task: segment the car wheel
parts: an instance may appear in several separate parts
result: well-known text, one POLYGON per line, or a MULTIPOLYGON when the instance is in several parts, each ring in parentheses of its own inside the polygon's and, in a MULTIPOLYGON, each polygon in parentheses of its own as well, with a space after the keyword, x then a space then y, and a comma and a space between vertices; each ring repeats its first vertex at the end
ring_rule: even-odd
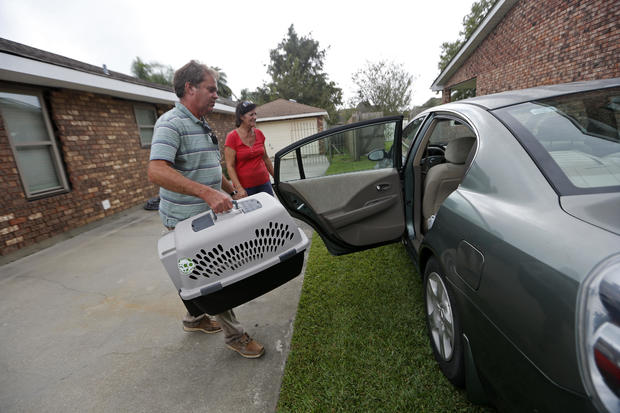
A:
POLYGON ((464 373, 463 350, 458 310, 454 303, 453 295, 436 259, 431 257, 426 267, 424 277, 424 293, 427 327, 433 352, 443 374, 456 386, 462 387, 464 383, 464 373))

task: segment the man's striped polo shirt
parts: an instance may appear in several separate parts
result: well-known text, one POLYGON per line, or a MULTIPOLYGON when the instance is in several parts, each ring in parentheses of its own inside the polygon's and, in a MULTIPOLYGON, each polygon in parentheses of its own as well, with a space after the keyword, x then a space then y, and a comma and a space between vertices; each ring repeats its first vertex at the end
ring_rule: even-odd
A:
MULTIPOLYGON (((221 156, 218 145, 213 143, 201 120, 197 119, 182 103, 176 103, 175 107, 161 116, 155 123, 150 156, 150 160, 164 160, 170 162, 175 170, 191 180, 207 185, 217 190, 221 189, 222 170, 220 162, 221 156)), ((177 193, 160 187, 160 196, 159 213, 165 226, 174 228, 178 222, 209 209, 208 205, 200 198, 177 193)))

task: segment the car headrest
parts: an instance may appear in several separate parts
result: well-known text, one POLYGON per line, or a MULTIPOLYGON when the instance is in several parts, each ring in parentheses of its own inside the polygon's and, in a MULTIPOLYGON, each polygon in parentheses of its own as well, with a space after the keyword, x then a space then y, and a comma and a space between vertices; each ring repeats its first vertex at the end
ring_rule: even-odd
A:
POLYGON ((445 153, 445 158, 447 162, 455 164, 464 164, 470 151, 472 147, 476 141, 476 137, 460 137, 452 140, 448 142, 445 153))

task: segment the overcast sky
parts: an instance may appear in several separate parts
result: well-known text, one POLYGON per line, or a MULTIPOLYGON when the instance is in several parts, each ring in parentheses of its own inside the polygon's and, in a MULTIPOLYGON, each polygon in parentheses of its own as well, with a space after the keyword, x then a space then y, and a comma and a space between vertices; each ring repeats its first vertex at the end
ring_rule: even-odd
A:
POLYGON ((228 84, 237 95, 244 87, 252 90, 269 79, 266 73, 270 49, 276 48, 292 23, 299 35, 309 35, 327 50, 324 68, 330 79, 343 89, 345 101, 352 97, 355 91, 351 75, 368 61, 389 60, 403 64, 405 69, 415 77, 412 103, 418 105, 437 95, 430 91, 430 86, 439 73, 437 67, 441 42, 457 40, 464 16, 469 12, 474 0, 455 0, 407 1, 381 0, 372 2, 331 0, 295 1, 257 0, 253 1, 135 0, 0 0, 0 37, 99 66, 105 63, 110 70, 130 74, 131 63, 137 55, 146 62, 156 61, 177 68, 193 58, 212 66, 218 66, 227 74, 228 84))

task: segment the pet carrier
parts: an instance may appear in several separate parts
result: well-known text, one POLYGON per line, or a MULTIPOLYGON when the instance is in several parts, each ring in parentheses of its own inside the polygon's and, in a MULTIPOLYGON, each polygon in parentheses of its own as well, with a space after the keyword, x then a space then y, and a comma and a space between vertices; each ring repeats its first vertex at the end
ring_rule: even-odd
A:
POLYGON ((268 292, 299 275, 303 266, 305 250, 309 242, 303 231, 299 229, 285 209, 275 198, 265 193, 259 193, 235 202, 235 207, 227 213, 215 214, 209 211, 179 222, 174 230, 163 236, 158 243, 159 256, 189 313, 195 316, 206 313, 213 315, 242 304, 268 292))

